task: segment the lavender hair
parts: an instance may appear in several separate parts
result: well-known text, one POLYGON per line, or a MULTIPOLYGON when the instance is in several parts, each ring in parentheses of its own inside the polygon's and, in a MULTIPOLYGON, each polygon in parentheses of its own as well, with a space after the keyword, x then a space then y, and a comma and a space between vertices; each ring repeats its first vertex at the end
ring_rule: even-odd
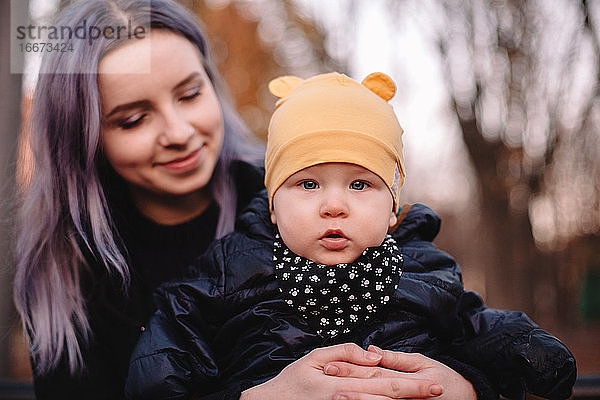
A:
MULTIPOLYGON (((51 52, 45 54, 35 92, 29 128, 34 164, 30 182, 23 190, 18 213, 17 268, 15 278, 14 299, 30 341, 33 364, 37 374, 45 374, 65 361, 73 374, 85 369, 81 350, 90 340, 91 332, 80 282, 80 273, 91 260, 120 278, 126 291, 129 283, 129 271, 118 233, 112 220, 105 190, 109 185, 102 172, 103 161, 100 147, 101 113, 96 71, 99 61, 107 53, 123 42, 102 37, 92 41, 63 39, 74 51, 63 53, 51 52)), ((215 88, 224 115, 225 133, 223 147, 210 184, 215 200, 221 207, 216 236, 220 237, 233 229, 236 210, 237 196, 230 174, 231 163, 235 160, 258 161, 261 148, 251 141, 251 136, 230 102, 220 78, 210 60, 204 35, 197 20, 185 8, 171 0, 89 0, 76 3, 64 9, 56 21, 57 26, 76 26, 86 19, 88 26, 119 26, 131 21, 138 26, 169 30, 184 36, 198 47, 203 55, 204 67, 215 88)))

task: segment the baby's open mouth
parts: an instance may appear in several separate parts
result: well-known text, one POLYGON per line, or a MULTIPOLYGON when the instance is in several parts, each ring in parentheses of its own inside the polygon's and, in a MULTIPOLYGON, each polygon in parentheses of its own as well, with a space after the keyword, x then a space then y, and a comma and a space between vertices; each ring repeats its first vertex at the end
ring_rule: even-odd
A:
POLYGON ((339 229, 328 229, 328 230, 324 232, 323 236, 320 238, 325 239, 346 239, 346 237, 343 232, 339 229))
POLYGON ((321 245, 327 249, 333 251, 340 251, 344 249, 348 246, 350 241, 344 234, 340 229, 330 229, 325 231, 323 235, 320 240, 321 245))

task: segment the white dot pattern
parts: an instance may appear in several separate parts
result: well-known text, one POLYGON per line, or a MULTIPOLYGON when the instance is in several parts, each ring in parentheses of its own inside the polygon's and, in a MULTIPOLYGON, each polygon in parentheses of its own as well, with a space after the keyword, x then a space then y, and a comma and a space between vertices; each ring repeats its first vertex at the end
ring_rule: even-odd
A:
POLYGON ((324 338, 331 338, 341 334, 349 333, 352 327, 371 319, 382 306, 388 303, 398 284, 403 260, 395 241, 389 234, 380 247, 367 248, 355 262, 326 266, 296 255, 285 245, 277 232, 275 239, 273 258, 276 276, 285 302, 300 314, 317 333, 324 338))

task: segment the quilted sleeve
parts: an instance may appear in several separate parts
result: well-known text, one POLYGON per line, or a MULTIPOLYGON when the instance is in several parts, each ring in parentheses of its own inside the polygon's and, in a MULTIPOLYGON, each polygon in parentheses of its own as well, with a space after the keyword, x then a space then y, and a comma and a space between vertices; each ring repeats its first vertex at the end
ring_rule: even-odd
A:
POLYGON ((222 323, 219 318, 225 318, 222 308, 222 290, 219 272, 223 254, 214 247, 198 261, 203 265, 197 271, 204 271, 194 279, 164 284, 158 289, 155 295, 157 310, 148 323, 131 357, 125 392, 127 397, 133 399, 185 399, 196 393, 209 393, 220 390, 218 383, 219 370, 209 344, 217 328, 222 323))
POLYGON ((484 371, 501 394, 510 398, 520 398, 527 392, 549 399, 569 399, 577 375, 575 358, 566 346, 558 339, 537 326, 527 315, 521 312, 487 308, 476 293, 465 290, 457 305, 458 318, 462 323, 462 334, 451 343, 451 353, 466 362, 484 371))

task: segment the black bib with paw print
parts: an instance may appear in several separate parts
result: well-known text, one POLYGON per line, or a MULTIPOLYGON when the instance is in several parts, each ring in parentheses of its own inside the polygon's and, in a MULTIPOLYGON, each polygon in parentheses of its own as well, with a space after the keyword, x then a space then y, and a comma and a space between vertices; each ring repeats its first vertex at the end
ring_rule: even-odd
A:
POLYGON ((296 255, 283 242, 278 232, 275 237, 273 258, 277 280, 286 303, 301 314, 311 327, 323 338, 332 338, 340 334, 349 333, 353 326, 363 323, 373 317, 377 310, 387 303, 397 287, 401 271, 402 257, 393 238, 388 234, 380 246, 366 249, 354 262, 327 266, 296 255))

